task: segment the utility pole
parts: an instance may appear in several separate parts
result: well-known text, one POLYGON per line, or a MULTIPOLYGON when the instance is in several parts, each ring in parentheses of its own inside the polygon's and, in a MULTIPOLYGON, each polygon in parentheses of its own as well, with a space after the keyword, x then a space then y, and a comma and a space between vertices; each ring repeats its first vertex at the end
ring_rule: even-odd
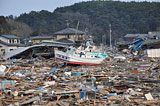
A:
POLYGON ((103 34, 101 37, 101 45, 103 45, 103 34))
POLYGON ((67 24, 67 28, 69 28, 69 22, 70 21, 66 20, 67 24))
POLYGON ((110 32, 109 30, 110 34, 110 50, 112 47, 111 36, 111 32, 112 32, 111 28, 111 24, 109 24, 110 32))
POLYGON ((104 41, 105 48, 106 46, 106 35, 104 33, 105 43, 104 41))

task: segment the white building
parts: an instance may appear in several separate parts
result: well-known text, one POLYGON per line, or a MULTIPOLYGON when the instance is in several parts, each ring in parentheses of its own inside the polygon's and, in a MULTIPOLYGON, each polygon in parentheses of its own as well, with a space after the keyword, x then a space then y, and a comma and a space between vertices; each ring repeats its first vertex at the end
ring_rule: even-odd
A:
POLYGON ((24 45, 20 43, 20 38, 14 35, 9 35, 1 34, 0 37, 0 55, 4 55, 11 51, 12 50, 19 48, 24 47, 24 45))

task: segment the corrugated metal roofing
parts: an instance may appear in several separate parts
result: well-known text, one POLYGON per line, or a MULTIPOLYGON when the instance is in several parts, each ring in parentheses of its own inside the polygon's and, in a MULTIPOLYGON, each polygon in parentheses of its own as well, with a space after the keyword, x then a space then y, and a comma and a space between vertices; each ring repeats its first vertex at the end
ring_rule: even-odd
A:
POLYGON ((8 39, 21 39, 17 36, 13 35, 8 35, 2 34, 1 36, 8 39))
POLYGON ((148 45, 153 44, 160 43, 160 39, 155 39, 151 40, 147 40, 142 44, 144 45, 148 45))
POLYGON ((46 44, 35 45, 22 48, 19 48, 11 51, 3 58, 6 60, 12 57, 25 51, 31 48, 37 47, 48 46, 62 47, 69 47, 66 45, 58 44, 54 43, 52 44, 50 43, 48 44, 44 43, 46 44))
POLYGON ((137 34, 127 34, 123 37, 137 37, 137 34))
POLYGON ((130 38, 128 37, 132 38, 138 37, 142 36, 140 37, 148 36, 148 34, 127 34, 123 37, 127 37, 130 38))
POLYGON ((85 32, 75 29, 71 28, 68 28, 64 29, 53 34, 58 35, 76 35, 74 34, 80 35, 85 34, 85 32))

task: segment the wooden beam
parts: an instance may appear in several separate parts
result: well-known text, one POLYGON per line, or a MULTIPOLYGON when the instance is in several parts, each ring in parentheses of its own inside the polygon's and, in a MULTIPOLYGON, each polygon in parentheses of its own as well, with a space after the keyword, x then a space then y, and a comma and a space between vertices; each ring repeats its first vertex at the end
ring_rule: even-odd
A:
POLYGON ((74 95, 76 99, 79 99, 80 98, 80 94, 79 93, 75 93, 74 95))
POLYGON ((63 95, 60 94, 61 95, 57 95, 57 102, 61 97, 63 95))

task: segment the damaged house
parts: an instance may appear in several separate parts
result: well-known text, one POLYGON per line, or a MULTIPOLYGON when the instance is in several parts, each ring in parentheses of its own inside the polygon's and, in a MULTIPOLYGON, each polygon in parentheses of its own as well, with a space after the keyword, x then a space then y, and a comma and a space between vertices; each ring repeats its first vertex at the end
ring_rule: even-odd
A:
POLYGON ((13 50, 15 50, 15 49, 24 47, 24 45, 20 43, 20 38, 17 36, 13 35, 9 35, 1 34, 0 37, 0 41, 1 51, 1 55, 4 55, 13 50))
POLYGON ((160 42, 159 44, 160 38, 160 32, 148 32, 148 34, 127 34, 124 36, 124 40, 123 40, 119 42, 118 43, 117 45, 119 49, 119 51, 126 49, 127 49, 132 52, 134 52, 138 50, 141 50, 154 49, 160 48, 160 42))
POLYGON ((59 42, 53 41, 55 42, 45 42, 41 44, 37 45, 27 46, 29 47, 20 48, 10 52, 4 57, 5 60, 13 58, 19 59, 17 58, 23 58, 23 59, 27 58, 29 59, 38 57, 39 58, 43 57, 44 58, 50 58, 54 57, 54 50, 57 49, 62 49, 70 46, 74 44, 72 43, 67 43, 59 42))
POLYGON ((43 43, 45 41, 51 42, 55 41, 55 38, 52 36, 36 36, 34 37, 26 38, 24 41, 26 45, 39 44, 43 43))
POLYGON ((68 28, 64 29, 54 33, 54 37, 55 35, 57 40, 64 39, 64 38, 69 40, 75 43, 78 43, 83 42, 83 41, 85 37, 85 32, 72 28, 68 28))

